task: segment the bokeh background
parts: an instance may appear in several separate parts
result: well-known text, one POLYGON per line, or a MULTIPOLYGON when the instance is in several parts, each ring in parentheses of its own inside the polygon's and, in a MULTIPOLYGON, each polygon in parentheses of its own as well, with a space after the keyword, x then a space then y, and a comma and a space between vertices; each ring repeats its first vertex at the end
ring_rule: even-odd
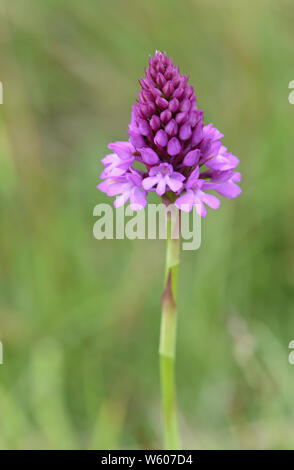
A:
POLYGON ((94 205, 107 199, 96 188, 109 141, 126 139, 131 106, 137 95, 145 64, 156 49, 167 51, 196 88, 199 107, 205 108, 205 123, 212 122, 225 133, 224 144, 241 159, 243 195, 234 201, 224 201, 219 211, 210 211, 202 227, 202 249, 183 253, 179 279, 179 311, 177 384, 181 434, 184 448, 247 448, 266 449, 294 448, 294 366, 289 365, 289 343, 294 337, 294 241, 293 144, 294 106, 288 102, 288 83, 294 79, 294 6, 291 0, 220 1, 204 0, 95 0, 0 1, 0 76, 4 89, 4 102, 0 107, 0 195, 1 217, 0 244, 0 337, 4 350, 4 364, 0 366, 0 449, 59 448, 65 449, 162 448, 158 367, 158 345, 165 244, 161 241, 95 240, 92 233, 94 205))

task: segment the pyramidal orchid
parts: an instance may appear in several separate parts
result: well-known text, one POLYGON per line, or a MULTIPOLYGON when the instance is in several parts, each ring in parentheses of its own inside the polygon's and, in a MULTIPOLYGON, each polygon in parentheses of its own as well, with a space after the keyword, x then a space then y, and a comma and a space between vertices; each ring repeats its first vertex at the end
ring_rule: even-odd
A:
MULTIPOLYGON (((191 211, 194 207, 201 218, 207 215, 207 206, 213 209, 218 209, 220 205, 219 195, 230 199, 238 196, 242 192, 238 184, 241 180, 241 174, 235 170, 240 161, 222 144, 223 134, 211 124, 204 125, 204 111, 198 108, 193 86, 188 84, 188 79, 165 53, 157 51, 154 57, 149 57, 149 65, 145 71, 145 76, 139 81, 141 87, 137 101, 133 106, 128 132, 129 137, 128 141, 108 144, 112 152, 101 161, 105 167, 101 175, 102 181, 97 187, 109 196, 116 196, 114 206, 119 207, 129 201, 131 209, 140 210, 146 206, 148 193, 155 192, 164 202, 168 201, 172 203, 181 211, 191 211), (137 169, 139 161, 143 169, 137 169)), ((176 283, 179 260, 179 239, 172 236, 174 229, 170 217, 168 223, 167 256, 164 294, 162 300, 162 316, 160 344, 164 431, 166 448, 171 449, 179 448, 175 400, 174 371, 176 319, 176 283)))

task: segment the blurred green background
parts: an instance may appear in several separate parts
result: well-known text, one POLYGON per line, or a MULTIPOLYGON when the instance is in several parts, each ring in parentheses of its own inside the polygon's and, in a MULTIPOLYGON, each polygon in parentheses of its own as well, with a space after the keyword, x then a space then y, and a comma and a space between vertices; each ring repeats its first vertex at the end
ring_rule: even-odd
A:
POLYGON ((59 448, 161 448, 158 348, 165 247, 163 241, 96 241, 92 235, 94 205, 107 199, 96 188, 109 141, 126 140, 131 106, 134 102, 148 57, 157 49, 167 51, 195 87, 200 108, 205 108, 205 123, 213 122, 225 134, 224 143, 241 161, 243 194, 236 201, 224 201, 217 212, 210 211, 202 226, 202 249, 183 253, 179 279, 179 317, 177 371, 178 400, 182 440, 185 448, 294 448, 294 366, 289 365, 289 343, 294 337, 294 244, 293 139, 294 107, 288 103, 288 83, 294 79, 293 43, 294 2, 288 0, 211 1, 142 0, 72 1, 0 0, 0 78, 4 87, 4 102, 0 107, 0 194, 1 216, 0 245, 0 337, 4 351, 4 364, 0 366, 0 449, 59 448))

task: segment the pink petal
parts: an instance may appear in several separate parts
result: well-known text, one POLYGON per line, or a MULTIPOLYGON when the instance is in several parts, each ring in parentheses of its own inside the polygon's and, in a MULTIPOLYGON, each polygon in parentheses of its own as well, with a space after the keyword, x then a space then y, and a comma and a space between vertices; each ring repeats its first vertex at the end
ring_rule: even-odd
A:
POLYGON ((143 180, 142 185, 145 190, 149 190, 158 183, 159 179, 158 175, 153 177, 147 177, 143 180))
POLYGON ((125 172, 125 170, 120 168, 114 167, 106 167, 100 175, 101 179, 118 177, 119 176, 123 175, 125 172))
POLYGON ((133 210, 140 210, 144 208, 147 204, 146 196, 145 195, 139 188, 135 188, 132 193, 130 197, 130 208, 133 210))
POLYGON ((168 178, 168 185, 170 189, 174 192, 176 192, 180 190, 183 186, 182 180, 181 182, 177 177, 172 176, 168 178))
POLYGON ((115 208, 121 207, 122 206, 126 203, 129 198, 129 193, 125 193, 118 197, 116 199, 113 204, 115 208))
POLYGON ((220 205, 220 200, 215 196, 211 194, 207 193, 201 191, 201 200, 206 204, 213 209, 218 209, 220 205))
POLYGON ((139 148, 144 147, 145 143, 145 141, 141 134, 129 130, 130 140, 130 141, 134 147, 139 148))
POLYGON ((142 135, 147 136, 149 135, 150 131, 150 127, 147 121, 143 119, 140 119, 139 124, 139 129, 142 135))
POLYGON ((123 159, 127 158, 131 156, 134 149, 131 143, 130 142, 118 141, 117 142, 111 143, 108 146, 110 149, 122 159, 123 159))
POLYGON ((207 211, 204 204, 201 199, 197 196, 196 195, 194 202, 194 204, 196 211, 201 217, 205 218, 207 214, 207 211))
POLYGON ((240 183, 238 182, 241 182, 241 174, 240 172, 236 172, 234 173, 233 174, 233 175, 231 179, 232 179, 232 181, 240 183))
POLYGON ((192 172, 187 181, 186 186, 187 188, 191 188, 198 180, 199 176, 199 166, 197 166, 192 172))
POLYGON ((102 182, 96 187, 101 191, 104 192, 107 194, 109 187, 109 186, 113 184, 113 181, 107 180, 102 182))
POLYGON ((125 192, 128 187, 128 183, 124 183, 116 182, 112 184, 108 187, 107 194, 109 196, 115 196, 124 192, 125 192))
POLYGON ((235 198, 240 195, 242 191, 240 187, 232 182, 230 181, 224 183, 217 184, 215 190, 217 192, 224 197, 229 198, 227 199, 235 198))
POLYGON ((176 199, 175 204, 177 208, 184 211, 185 212, 190 212, 192 209, 194 202, 194 195, 193 191, 189 190, 188 190, 186 194, 183 195, 176 199))
POLYGON ((161 196, 165 193, 166 189, 166 182, 164 178, 161 178, 157 186, 156 191, 159 196, 161 196))
POLYGON ((106 166, 116 162, 118 162, 120 161, 116 154, 112 153, 107 155, 101 160, 104 166, 106 166))

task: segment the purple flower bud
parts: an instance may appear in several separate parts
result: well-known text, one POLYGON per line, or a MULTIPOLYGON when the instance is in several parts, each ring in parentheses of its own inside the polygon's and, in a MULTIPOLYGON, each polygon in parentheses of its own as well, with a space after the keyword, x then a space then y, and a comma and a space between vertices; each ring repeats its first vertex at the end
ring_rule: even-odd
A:
POLYGON ((180 83, 183 88, 186 89, 188 80, 188 77, 185 75, 181 75, 180 78, 180 83))
POLYGON ((168 143, 167 151, 170 156, 174 156, 179 154, 181 150, 181 145, 179 141, 176 137, 173 137, 168 143))
POLYGON ((187 113, 185 112, 181 112, 177 114, 175 120, 176 118, 176 122, 180 125, 184 123, 187 119, 187 113))
POLYGON ((189 115, 188 119, 190 124, 192 128, 197 124, 199 118, 197 114, 197 112, 193 111, 189 113, 189 115))
POLYGON ((183 161, 183 165, 186 166, 194 166, 199 162, 200 156, 200 150, 198 149, 191 151, 184 157, 183 161))
POLYGON ((152 111, 150 109, 150 104, 144 103, 142 103, 138 105, 139 107, 139 111, 142 117, 144 118, 148 118, 152 113, 152 111))
POLYGON ((172 84, 173 83, 174 88, 177 88, 180 83, 180 78, 177 74, 174 78, 173 76, 172 84))
POLYGON ((166 80, 164 76, 163 77, 162 73, 160 73, 157 75, 156 82, 160 88, 163 88, 166 82, 166 80))
POLYGON ((149 116, 155 113, 156 109, 156 107, 154 103, 150 102, 147 104, 148 108, 148 114, 149 116))
POLYGON ((165 127, 165 130, 169 136, 173 137, 177 134, 178 130, 178 125, 174 119, 171 119, 165 127))
POLYGON ((166 124, 171 118, 172 116, 171 110, 170 112, 168 109, 164 110, 160 115, 160 120, 164 123, 166 124))
MULTIPOLYGON (((191 104, 191 106, 190 111, 194 111, 197 112, 197 105, 196 101, 192 101, 191 104)), ((190 100, 191 102, 191 99, 190 100)))
POLYGON ((156 133, 154 140, 154 142, 157 146, 161 147, 165 147, 167 145, 168 139, 166 132, 161 129, 156 133))
POLYGON ((187 86, 185 93, 185 95, 188 99, 189 98, 194 94, 194 89, 192 85, 188 85, 190 86, 187 86))
POLYGON ((179 106, 179 102, 177 98, 173 98, 169 103, 169 108, 172 113, 174 113, 178 110, 179 106))
POLYGON ((149 103, 151 99, 152 101, 152 95, 149 91, 143 90, 142 91, 140 97, 141 97, 143 101, 148 103, 148 101, 149 103))
POLYGON ((161 123, 160 119, 157 115, 153 115, 150 121, 150 127, 155 131, 159 129, 161 125, 161 123))
POLYGON ((160 99, 161 95, 161 91, 157 88, 155 87, 151 87, 153 88, 150 88, 150 92, 154 98, 155 99, 159 97, 160 99))
POLYGON ((161 97, 156 99, 156 104, 160 110, 163 110, 167 108, 169 103, 168 102, 167 100, 161 97))
POLYGON ((146 72, 147 76, 149 75, 152 80, 156 80, 157 75, 157 71, 152 68, 149 68, 146 72))
POLYGON ((141 87, 147 91, 149 91, 150 87, 150 83, 148 79, 146 78, 141 78, 139 81, 139 82, 141 86, 141 87))
POLYGON ((174 87, 171 81, 168 81, 163 87, 163 92, 165 96, 170 97, 174 90, 174 87))
POLYGON ((185 123, 180 129, 179 134, 180 139, 184 140, 185 141, 189 139, 191 137, 192 133, 191 127, 189 123, 185 123))
POLYGON ((149 165, 153 165, 159 162, 159 158, 157 154, 154 150, 151 149, 146 147, 147 148, 141 148, 140 151, 142 158, 144 162, 145 163, 149 165))
POLYGON ((182 96, 184 92, 184 88, 183 87, 179 87, 174 91, 173 96, 175 98, 180 99, 182 96))
POLYGON ((172 76, 173 72, 171 64, 170 66, 168 66, 166 70, 165 75, 166 80, 171 80, 173 75, 172 76))
POLYGON ((192 134, 192 138, 191 141, 194 146, 198 145, 202 139, 203 131, 203 127, 201 124, 201 122, 199 122, 195 127, 192 134))
POLYGON ((163 73, 165 72, 165 68, 163 63, 161 62, 159 62, 156 66, 156 70, 159 72, 163 73))
POLYGON ((188 112, 190 109, 191 104, 190 103, 189 99, 185 98, 185 100, 184 98, 182 102, 181 100, 180 106, 180 110, 183 112, 188 112))

